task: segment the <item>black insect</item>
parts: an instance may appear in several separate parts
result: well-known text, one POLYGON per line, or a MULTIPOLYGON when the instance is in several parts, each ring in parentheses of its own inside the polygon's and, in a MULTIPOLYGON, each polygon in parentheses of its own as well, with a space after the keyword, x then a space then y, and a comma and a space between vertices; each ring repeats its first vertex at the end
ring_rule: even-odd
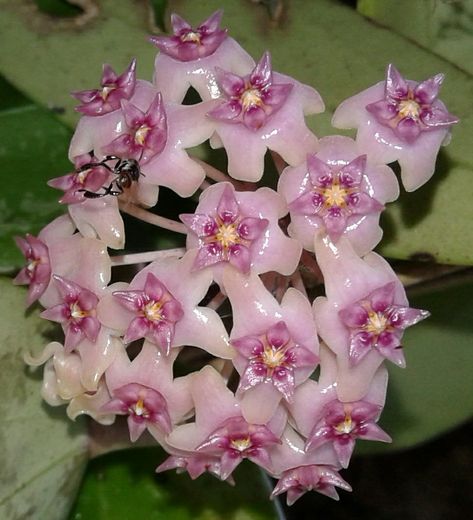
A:
POLYGON ((102 188, 104 191, 101 193, 92 192, 87 190, 78 190, 84 193, 84 197, 91 199, 103 197, 107 195, 118 196, 122 194, 124 190, 130 187, 134 181, 138 181, 140 176, 144 176, 140 169, 139 162, 134 159, 124 159, 111 155, 107 155, 102 161, 86 163, 76 170, 77 174, 95 167, 102 166, 117 176, 109 185, 102 188), (108 165, 112 161, 116 161, 113 166, 108 165))

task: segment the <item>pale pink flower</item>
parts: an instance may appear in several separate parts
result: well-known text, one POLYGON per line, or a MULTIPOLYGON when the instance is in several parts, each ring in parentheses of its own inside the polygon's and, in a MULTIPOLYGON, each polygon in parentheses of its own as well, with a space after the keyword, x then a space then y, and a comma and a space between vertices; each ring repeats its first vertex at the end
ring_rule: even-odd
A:
POLYGON ((335 243, 342 234, 349 239, 358 253, 363 254, 374 248, 381 238, 382 232, 378 222, 385 203, 395 200, 400 193, 395 175, 388 166, 369 163, 365 155, 360 154, 354 141, 344 136, 330 136, 320 139, 318 154, 309 154, 305 163, 296 167, 287 167, 282 174, 278 186, 278 190, 288 202, 291 219, 288 231, 291 236, 300 240, 306 250, 313 251, 314 234, 326 232, 335 243))
POLYGON ((132 95, 135 89, 136 73, 136 60, 133 59, 125 71, 120 75, 116 74, 110 65, 104 63, 100 89, 79 91, 72 92, 71 95, 80 101, 82 104, 76 107, 75 110, 89 116, 99 116, 117 110, 120 106, 120 102, 124 99, 129 99, 132 95))
POLYGON ((206 189, 202 194, 194 214, 184 214, 179 216, 190 230, 187 239, 187 249, 198 249, 194 265, 195 270, 211 267, 216 281, 220 281, 223 268, 229 263, 239 271, 245 273, 250 271, 260 273, 273 270, 289 275, 295 270, 300 256, 301 248, 297 241, 286 237, 278 225, 278 220, 287 213, 287 209, 282 198, 269 188, 261 188, 254 192, 236 192, 230 183, 219 183, 206 189), (285 255, 279 254, 284 250, 285 255))
POLYGON ((254 65, 254 61, 234 39, 227 37, 227 30, 218 28, 224 11, 219 10, 214 13, 194 30, 185 20, 174 13, 171 17, 174 35, 169 37, 165 36, 152 36, 149 40, 162 51, 156 56, 154 82, 166 101, 181 103, 189 87, 193 87, 204 100, 218 97, 220 93, 215 77, 215 67, 225 67, 238 74, 247 74, 254 65))
POLYGON ((317 91, 286 76, 272 72, 270 57, 269 53, 265 53, 253 71, 243 77, 227 71, 219 71, 218 79, 222 92, 220 104, 209 112, 209 116, 216 121, 216 134, 210 142, 214 148, 224 147, 228 157, 228 173, 236 179, 255 182, 259 180, 263 173, 265 152, 269 149, 279 154, 289 165, 296 166, 302 162, 307 154, 316 150, 317 140, 305 124, 304 115, 318 113, 324 111, 324 105, 317 91), (245 150, 245 161, 241 160, 241 150, 245 150))
POLYGON ((449 142, 450 127, 458 122, 458 118, 450 114, 437 96, 444 77, 441 73, 420 83, 404 79, 392 64, 387 67, 386 80, 375 85, 343 102, 334 113, 332 124, 337 128, 357 128, 357 142, 360 150, 367 154, 372 161, 386 164, 397 160, 401 167, 401 177, 406 191, 414 191, 428 181, 434 172, 436 159, 440 146, 449 142))

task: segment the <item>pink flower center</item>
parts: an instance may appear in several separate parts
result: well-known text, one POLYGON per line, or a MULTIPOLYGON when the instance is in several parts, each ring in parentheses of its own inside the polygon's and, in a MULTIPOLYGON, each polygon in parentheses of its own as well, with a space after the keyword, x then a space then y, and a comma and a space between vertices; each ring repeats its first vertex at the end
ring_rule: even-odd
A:
POLYGON ((136 130, 135 134, 134 139, 135 137, 135 142, 141 146, 144 146, 148 132, 152 129, 148 126, 146 125, 142 125, 136 130))
POLYGON ((364 324, 363 329, 370 333, 378 336, 382 333, 387 330, 392 332, 393 329, 384 313, 376 312, 370 310, 368 313, 368 321, 364 324))
POLYGON ((285 354, 286 348, 275 348, 269 345, 265 345, 264 349, 260 357, 261 362, 265 364, 269 369, 273 369, 283 365, 286 365, 285 360, 285 354))
POLYGON ((114 84, 112 85, 107 85, 103 87, 100 93, 100 97, 101 97, 103 101, 106 101, 110 93, 116 89, 118 87, 114 84))
POLYGON ((400 101, 398 108, 399 112, 399 119, 409 118, 414 119, 418 121, 421 108, 419 104, 411 98, 412 95, 411 92, 408 98, 400 101))

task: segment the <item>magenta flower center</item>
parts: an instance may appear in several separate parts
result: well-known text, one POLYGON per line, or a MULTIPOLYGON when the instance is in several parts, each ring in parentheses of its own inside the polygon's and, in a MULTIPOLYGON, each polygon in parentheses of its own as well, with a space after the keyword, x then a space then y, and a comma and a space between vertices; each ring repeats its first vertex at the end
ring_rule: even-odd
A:
POLYGON ((201 43, 201 34, 198 32, 191 30, 180 35, 180 38, 182 42, 190 42, 195 43, 200 45, 201 43))
POLYGON ((112 92, 117 89, 117 85, 114 83, 112 84, 104 85, 101 91, 100 92, 100 96, 104 102, 105 101, 106 101, 111 92, 112 92))
POLYGON ((141 146, 144 146, 146 141, 147 136, 148 132, 152 129, 149 126, 145 125, 141 125, 135 132, 134 138, 136 143, 141 146))
POLYGON ((378 336, 385 331, 390 331, 394 330, 385 314, 380 312, 376 312, 372 310, 368 310, 368 318, 366 322, 362 328, 368 332, 378 336))
POLYGON ((69 319, 73 321, 79 321, 89 316, 90 312, 87 310, 82 309, 78 301, 77 300, 75 301, 69 305, 69 319))
POLYGON ((242 94, 241 93, 240 99, 242 106, 245 111, 252 107, 257 106, 263 106, 264 104, 262 100, 262 96, 260 90, 256 88, 249 83, 246 88, 242 94))
POLYGON ((231 439, 230 440, 230 444, 231 448, 232 448, 238 452, 243 453, 250 448, 251 448, 252 444, 251 438, 249 435, 245 437, 239 437, 231 439))

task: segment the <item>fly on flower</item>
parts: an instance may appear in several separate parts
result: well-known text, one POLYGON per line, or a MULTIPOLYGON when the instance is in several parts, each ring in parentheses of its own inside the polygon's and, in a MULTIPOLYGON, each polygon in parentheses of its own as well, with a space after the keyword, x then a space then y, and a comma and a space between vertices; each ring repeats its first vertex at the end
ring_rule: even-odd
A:
POLYGON ((107 155, 102 161, 87 163, 77 169, 75 172, 79 174, 98 166, 102 166, 117 176, 108 186, 103 187, 103 193, 98 193, 83 189, 78 191, 83 192, 85 197, 90 199, 103 197, 107 195, 118 196, 122 194, 124 190, 130 187, 133 182, 137 182, 140 176, 144 176, 140 169, 139 162, 135 159, 125 159, 112 155, 107 155), (116 161, 112 168, 108 163, 111 161, 116 161))

